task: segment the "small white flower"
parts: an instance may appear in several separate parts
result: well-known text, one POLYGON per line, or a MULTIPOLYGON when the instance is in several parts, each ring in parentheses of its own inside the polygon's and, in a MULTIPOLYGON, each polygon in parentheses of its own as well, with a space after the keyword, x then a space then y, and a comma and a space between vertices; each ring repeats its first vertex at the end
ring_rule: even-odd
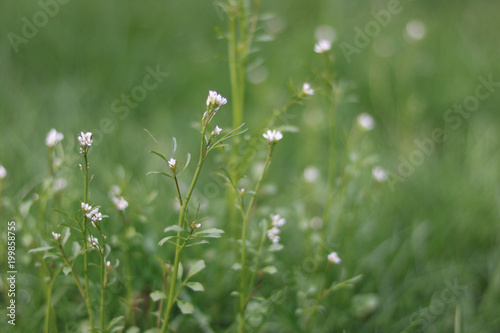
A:
POLYGON ((336 252, 333 252, 328 255, 328 261, 335 264, 339 264, 341 261, 341 260, 336 252))
POLYGON ((377 182, 383 182, 387 180, 388 179, 388 175, 387 171, 382 168, 378 166, 372 169, 372 174, 374 178, 377 182))
POLYGON ((268 130, 267 132, 263 134, 263 137, 268 140, 270 144, 274 143, 282 139, 283 136, 281 132, 276 130, 268 130))
POLYGON ((170 158, 168 161, 168 164, 171 169, 175 168, 176 164, 176 160, 174 158, 170 158))
POLYGON ((92 210, 92 206, 86 203, 82 202, 81 205, 81 209, 85 212, 90 212, 92 210))
POLYGON ((418 41, 424 38, 425 38, 427 29, 426 28, 425 24, 421 21, 417 20, 411 20, 406 26, 406 36, 410 39, 414 41, 418 41))
POLYGON ((3 165, 0 165, 0 179, 4 179, 7 175, 7 172, 3 165))
POLYGON ((286 222, 287 221, 278 214, 272 214, 270 215, 272 222, 273 226, 275 227, 279 227, 283 226, 286 222))
POLYGON ((94 223, 98 221, 101 221, 103 217, 102 213, 99 212, 99 208, 95 208, 90 211, 90 212, 86 214, 86 217, 90 219, 95 227, 95 225, 94 223))
POLYGON ((218 126, 216 126, 214 130, 211 133, 212 136, 216 136, 219 135, 222 129, 218 126))
POLYGON ((275 227, 273 227, 267 231, 267 235, 270 240, 275 244, 279 242, 280 238, 278 235, 280 234, 280 232, 279 228, 275 227))
POLYGON ((119 197, 115 197, 113 198, 113 202, 116 208, 120 211, 124 211, 128 206, 128 202, 121 196, 119 197))
POLYGON ((88 240, 92 247, 99 250, 100 248, 98 241, 98 239, 94 237, 91 234, 88 239, 88 240))
POLYGON ((45 144, 49 147, 53 147, 58 143, 63 140, 64 136, 64 135, 53 128, 53 129, 50 130, 46 137, 45 144))
POLYGON ((309 83, 304 83, 303 86, 302 90, 304 94, 305 94, 309 96, 315 95, 314 94, 314 90, 310 85, 309 83))
POLYGON ((317 216, 315 217, 313 217, 310 221, 310 227, 314 230, 319 230, 321 229, 323 225, 323 221, 321 217, 317 216))
POLYGON ((107 269, 111 269, 112 267, 110 261, 107 261, 106 264, 107 269))
POLYGON ((91 146, 93 141, 92 137, 92 133, 90 132, 85 133, 81 132, 78 136, 78 140, 82 149, 85 149, 91 146))
POLYGON ((53 185, 55 191, 59 191, 63 189, 67 186, 67 182, 66 180, 62 178, 57 178, 59 179, 55 179, 53 185))
POLYGON ((61 234, 53 232, 52 233, 53 237, 55 241, 59 241, 59 240, 61 236, 61 234))
POLYGON ((310 166, 305 169, 304 170, 303 175, 306 182, 311 183, 317 181, 320 175, 320 174, 319 170, 315 167, 314 166, 310 166))
POLYGON ((373 117, 366 113, 361 113, 357 118, 357 122, 359 126, 363 129, 367 131, 372 130, 375 126, 375 122, 373 118, 373 117))
POLYGON ((208 106, 213 105, 214 107, 218 107, 226 104, 227 103, 227 99, 223 97, 215 91, 209 91, 209 94, 206 101, 206 105, 208 106))
POLYGON ((331 48, 331 41, 325 39, 321 39, 315 44, 314 51, 317 53, 323 53, 329 51, 331 48))

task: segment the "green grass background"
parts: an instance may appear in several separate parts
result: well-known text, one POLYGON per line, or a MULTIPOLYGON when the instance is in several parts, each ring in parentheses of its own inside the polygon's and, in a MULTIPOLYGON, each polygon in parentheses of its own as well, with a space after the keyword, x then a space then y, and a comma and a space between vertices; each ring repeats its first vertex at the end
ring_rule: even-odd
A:
MULTIPOLYGON (((262 3, 262 11, 275 17, 262 23, 263 31, 276 32, 272 42, 258 43, 251 60, 268 73, 264 82, 247 84, 245 122, 250 130, 286 102, 290 79, 298 87, 307 80, 321 88, 317 75, 323 69, 321 56, 313 52, 315 27, 329 24, 339 33, 333 51, 336 76, 351 88, 337 111, 341 142, 359 113, 368 111, 376 120, 376 129, 364 135, 356 150, 363 158, 376 155, 378 164, 396 174, 401 158, 408 158, 417 147, 415 141, 428 139, 435 128, 443 128, 449 137, 403 182, 392 186, 374 183, 370 178, 371 164, 360 166, 343 199, 343 210, 335 215, 334 241, 327 250, 338 250, 346 276, 365 275, 353 289, 333 294, 318 319, 317 332, 400 332, 407 328, 409 316, 436 303, 449 281, 468 288, 452 303, 431 317, 429 332, 452 332, 457 308, 463 332, 499 332, 500 280, 499 247, 500 88, 455 129, 443 120, 443 113, 475 92, 480 75, 500 82, 499 2, 493 0, 440 2, 434 1, 401 1, 402 13, 395 15, 375 40, 347 63, 339 43, 353 43, 354 29, 374 20, 369 11, 387 8, 387 1, 275 1, 262 3), (424 40, 409 43, 403 35, 406 24, 415 18, 423 22, 428 30, 424 40), (377 298, 379 306, 366 317, 356 313, 356 304, 365 297, 377 298), (381 56, 379 49, 387 51, 387 42, 393 47, 392 55, 381 56)), ((129 210, 137 229, 134 287, 143 293, 160 288, 161 278, 155 255, 171 259, 173 248, 156 246, 163 228, 177 220, 173 205, 175 194, 171 182, 145 175, 149 171, 163 167, 149 151, 154 147, 143 129, 148 128, 165 147, 170 147, 171 137, 176 136, 180 153, 198 154, 198 132, 190 125, 200 120, 208 90, 217 90, 230 101, 217 115, 217 123, 226 130, 231 125, 231 100, 225 41, 217 38, 216 27, 226 30, 225 16, 213 1, 70 1, 16 52, 7 35, 12 32, 20 35, 24 17, 31 19, 41 9, 36 1, 5 1, 0 3, 0 162, 7 170, 0 218, 3 236, 9 219, 18 221, 18 307, 16 328, 6 326, 5 314, 0 325, 13 332, 40 332, 43 323, 44 295, 39 292, 38 271, 29 250, 38 234, 27 226, 43 223, 38 216, 24 215, 19 207, 30 199, 47 173, 45 134, 54 127, 65 135, 63 146, 69 161, 61 170, 68 182, 62 204, 74 208, 82 191, 78 168, 76 136, 80 131, 99 131, 101 119, 109 119, 115 131, 106 133, 90 153, 93 174, 92 195, 94 202, 106 202, 111 184, 121 184, 130 203, 129 210), (170 74, 123 119, 112 108, 112 102, 141 83, 149 65, 170 74)), ((273 185, 277 192, 263 199, 261 212, 281 211, 288 221, 281 238, 286 248, 277 255, 279 274, 268 278, 261 293, 268 296, 282 285, 282 275, 292 271, 304 281, 319 279, 322 269, 308 274, 303 265, 319 248, 313 232, 302 227, 313 217, 321 214, 327 169, 328 133, 326 103, 319 93, 311 101, 291 110, 290 123, 301 130, 297 133, 286 133, 276 152, 264 185, 273 185), (305 184, 301 176, 305 167, 313 165, 321 171, 317 184, 305 184)), ((207 292, 196 296, 196 304, 215 331, 224 331, 231 322, 234 305, 226 285, 238 277, 223 267, 235 257, 228 250, 230 240, 219 240, 212 246, 186 253, 186 257, 204 257, 208 267, 203 274, 207 292)), ((300 295, 291 287, 274 306, 263 332, 300 332, 296 310, 301 307, 300 295)), ((69 333, 82 318, 72 314, 79 299, 70 280, 64 279, 54 296, 60 331, 69 333)), ((218 212, 225 199, 223 189, 203 213, 218 219, 214 224, 228 231, 229 225, 218 212)), ((221 159, 212 157, 198 186, 202 190, 213 181, 221 159)), ((201 316, 183 323, 181 332, 199 331, 201 316)), ((110 213, 109 234, 121 230, 114 213, 110 213)), ((116 300, 110 303, 109 318, 122 314, 116 300)), ((47 219, 58 219, 47 212, 47 219)))

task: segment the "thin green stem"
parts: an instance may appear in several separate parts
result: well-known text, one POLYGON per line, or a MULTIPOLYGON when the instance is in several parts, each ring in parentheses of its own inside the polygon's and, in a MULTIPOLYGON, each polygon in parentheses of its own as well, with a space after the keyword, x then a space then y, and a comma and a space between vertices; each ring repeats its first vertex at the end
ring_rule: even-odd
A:
POLYGON ((233 127, 236 127, 243 122, 243 102, 241 94, 241 90, 239 86, 240 80, 238 75, 240 72, 238 68, 239 64, 238 57, 238 45, 236 29, 236 18, 237 8, 233 8, 230 0, 228 2, 229 8, 230 6, 228 17, 228 52, 230 75, 233 109, 233 127))
MULTIPOLYGON (((105 282, 104 277, 105 279, 105 262, 104 253, 102 253, 101 256, 101 269, 100 273, 101 287, 101 294, 100 315, 100 327, 102 332, 104 332, 104 294, 105 290, 104 286, 105 282)), ((104 250, 105 246, 103 243, 103 248, 104 250)))
MULTIPOLYGON (((169 318, 175 299, 175 294, 178 270, 179 266, 179 261, 181 253, 184 248, 181 244, 181 233, 180 230, 177 234, 176 250, 174 261, 174 268, 170 285, 168 302, 161 331, 162 333, 166 332, 168 325, 169 318)), ((182 227, 187 208, 201 170, 206 155, 205 142, 205 136, 208 124, 204 124, 202 130, 200 149, 200 155, 197 167, 184 201, 181 207, 179 215, 178 226, 182 227)))
POLYGON ((258 250, 256 257, 256 262, 255 262, 251 280, 248 289, 248 294, 247 298, 245 302, 245 308, 248 303, 251 297, 257 286, 254 286, 255 283, 255 279, 257 275, 258 266, 259 266, 266 234, 266 224, 264 223, 262 234, 258 250))
MULTIPOLYGON (((89 318, 91 329, 95 328, 94 327, 94 321, 92 309, 90 305, 90 293, 88 273, 87 235, 87 218, 84 213, 84 220, 82 236, 83 236, 84 266, 84 275, 86 296, 86 300, 88 300, 88 310, 89 318)), ((87 155, 87 151, 83 153, 84 161, 84 166, 85 170, 84 175, 84 203, 88 203, 88 196, 89 174, 89 167, 87 155)))
POLYGON ((55 279, 51 279, 49 285, 47 292, 47 300, 45 316, 45 326, 44 331, 45 333, 49 333, 50 316, 51 308, 51 299, 52 291, 55 279))
POLYGON ((247 223, 251 213, 259 190, 266 171, 269 166, 271 161, 271 157, 273 150, 274 144, 270 144, 268 153, 265 164, 257 182, 252 198, 243 217, 242 235, 241 242, 241 269, 240 292, 240 314, 241 318, 238 331, 243 333, 244 321, 244 315, 246 299, 246 268, 246 239, 247 223))
POLYGON ((311 310, 311 313, 309 317, 306 321, 305 330, 307 333, 309 330, 309 325, 311 322, 315 313, 316 312, 319 305, 324 296, 326 296, 325 286, 327 273, 330 266, 330 263, 328 262, 325 268, 325 270, 323 276, 321 287, 319 290, 318 295, 314 304, 311 310))

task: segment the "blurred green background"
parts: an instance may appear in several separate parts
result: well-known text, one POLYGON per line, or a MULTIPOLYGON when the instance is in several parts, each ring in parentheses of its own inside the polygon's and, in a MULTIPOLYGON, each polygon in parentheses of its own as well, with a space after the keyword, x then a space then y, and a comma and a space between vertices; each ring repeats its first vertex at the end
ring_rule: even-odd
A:
MULTIPOLYGON (((499 25, 500 2, 493 0, 440 2, 420 0, 400 2, 401 11, 348 61, 342 50, 342 43, 355 44, 356 32, 375 20, 371 11, 387 10, 389 1, 264 0, 259 33, 274 37, 270 41, 257 43, 249 64, 245 120, 250 131, 286 102, 290 80, 297 88, 309 80, 319 92, 322 57, 313 52, 316 28, 326 25, 334 28, 337 34, 333 49, 335 74, 348 91, 337 112, 341 141, 345 139, 358 113, 371 113, 377 124, 373 131, 363 134, 357 153, 398 176, 402 159, 408 160, 419 148, 417 143, 430 139, 435 128, 443 129, 448 139, 434 148, 402 183, 393 177, 383 185, 371 181, 371 162, 362 168, 344 198, 344 208, 337 218, 334 248, 339 251, 346 275, 364 274, 363 280, 352 290, 333 298, 322 317, 324 332, 398 332, 408 329, 409 317, 428 309, 429 332, 452 332, 457 314, 464 332, 500 332, 499 200, 500 158, 500 84, 464 118, 457 113, 448 113, 455 120, 446 122, 446 111, 474 95, 482 77, 500 83, 500 52, 499 25), (466 288, 455 301, 441 309, 438 302, 453 281, 466 288), (425 35, 420 39, 411 37, 411 22, 417 22, 417 36, 423 24, 425 35), (375 299, 378 306, 371 310, 367 299, 375 299)), ((155 247, 163 228, 175 219, 173 188, 169 182, 145 174, 162 166, 149 152, 154 146, 143 129, 147 128, 168 150, 175 135, 181 153, 197 154, 198 131, 191 125, 200 120, 208 90, 217 90, 230 101, 218 114, 217 123, 225 129, 231 127, 231 104, 226 41, 217 37, 216 26, 225 32, 227 23, 222 11, 213 1, 76 1, 60 4, 44 24, 40 2, 6 0, 0 4, 0 163, 9 172, 3 183, 3 208, 0 214, 2 226, 14 218, 27 227, 18 206, 30 198, 48 172, 44 139, 51 127, 64 134, 63 146, 69 162, 61 170, 67 181, 67 202, 77 201, 80 190, 76 136, 80 131, 93 131, 96 141, 90 155, 94 177, 92 194, 95 201, 105 202, 111 184, 120 184, 130 200, 131 215, 136 217, 144 250, 136 256, 142 273, 134 282, 137 289, 158 288, 160 277, 155 256, 169 257, 171 250, 155 247), (123 109, 122 94, 130 95, 151 70, 169 74, 136 105, 123 109), (41 20, 35 32, 24 25, 41 20), (158 198, 148 197, 158 191, 158 198)), ((270 212, 279 206, 289 222, 281 240, 286 249, 278 255, 280 271, 293 270, 314 252, 314 232, 303 228, 313 216, 321 215, 322 195, 327 172, 328 130, 326 103, 320 92, 309 102, 290 111, 288 121, 301 130, 297 133, 287 133, 277 149, 266 183, 278 190, 265 204, 270 212), (304 182, 302 173, 310 165, 320 170, 320 179, 313 185, 304 182)), ((36 295, 36 273, 26 251, 32 243, 35 231, 19 230, 19 287, 29 295, 19 300, 18 321, 33 333, 43 319, 43 295, 36 295)), ((288 293, 272 314, 266 331, 298 332, 295 309, 300 306, 294 296, 288 293)), ((225 297, 208 293, 198 304, 209 304, 207 312, 217 332, 227 324, 225 297)), ((206 282, 232 278, 215 269, 205 272, 206 282)), ((207 210, 208 217, 217 210, 217 200, 224 201, 223 190, 207 210)), ((216 178, 208 172, 199 180, 201 189, 216 178)), ((215 157, 207 165, 206 170, 216 171, 221 161, 215 157)), ((218 254, 206 249, 207 262, 221 260, 218 254)), ((278 278, 269 283, 269 290, 281 285, 278 278)))

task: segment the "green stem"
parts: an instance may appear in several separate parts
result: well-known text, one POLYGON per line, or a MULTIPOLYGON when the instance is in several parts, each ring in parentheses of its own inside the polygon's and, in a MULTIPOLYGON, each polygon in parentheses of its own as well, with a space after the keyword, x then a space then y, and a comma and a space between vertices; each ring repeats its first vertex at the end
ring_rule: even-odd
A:
MULTIPOLYGON (((101 270, 100 274, 101 282, 101 294, 100 315, 100 324, 101 332, 105 332, 104 327, 104 290, 105 292, 104 286, 105 280, 104 282, 105 274, 105 262, 104 253, 102 253, 101 256, 101 270)), ((105 243, 103 243, 103 252, 105 248, 105 243)))
POLYGON ((56 279, 51 279, 47 292, 47 300, 45 316, 45 327, 44 331, 45 333, 49 333, 50 314, 51 308, 51 298, 54 281, 56 279))
MULTIPOLYGON (((168 302, 161 331, 162 333, 166 332, 168 324, 169 318, 175 299, 175 293, 179 263, 180 255, 185 246, 181 246, 181 233, 180 230, 177 234, 176 251, 174 261, 174 268, 170 285, 168 302)), ((201 138, 200 151, 200 155, 197 167, 190 186, 187 193, 179 214, 178 226, 182 227, 187 208, 193 191, 200 173, 206 154, 205 146, 204 141, 208 123, 203 125, 201 138)))
POLYGON ((263 245, 265 240, 266 234, 266 224, 264 223, 262 235, 260 241, 259 248, 256 257, 256 261, 254 267, 252 276, 251 281, 248 288, 248 294, 247 298, 245 302, 245 308, 248 303, 253 293, 257 286, 254 287, 255 281, 257 274, 258 267, 260 263, 260 258, 262 254, 263 245))
POLYGON ((262 171, 256 184, 255 190, 246 212, 243 216, 242 236, 241 241, 241 269, 240 292, 240 314, 241 318, 239 326, 238 332, 243 332, 244 322, 244 314, 246 299, 246 272, 245 268, 246 262, 246 235, 247 223, 254 205, 258 192, 266 171, 270 164, 272 154, 273 150, 274 144, 269 144, 269 150, 264 167, 262 171))
MULTIPOLYGON (((82 234, 83 238, 83 242, 84 248, 83 246, 84 256, 84 276, 86 296, 85 298, 90 301, 90 292, 88 274, 88 270, 87 237, 87 218, 84 213, 84 217, 83 232, 82 234)), ((85 164, 84 165, 85 170, 84 175, 84 203, 88 203, 88 196, 89 174, 88 176, 89 166, 86 151, 83 154, 85 164)), ((91 306, 88 306, 89 318, 91 329, 94 329, 94 321, 93 314, 91 306)))
POLYGON ((233 126, 234 128, 243 122, 243 102, 241 94, 240 95, 241 90, 239 86, 240 81, 238 73, 242 72, 238 69, 239 64, 238 59, 238 44, 236 30, 236 18, 237 8, 231 8, 231 1, 229 0, 228 3, 231 12, 228 15, 228 28, 229 32, 228 39, 228 52, 230 75, 233 109, 233 126))
POLYGON ((325 268, 324 275, 323 273, 323 278, 320 290, 319 289, 318 295, 314 304, 311 310, 311 313, 309 317, 306 321, 305 330, 307 333, 309 330, 309 325, 323 297, 326 296, 325 287, 326 277, 328 270, 330 266, 330 263, 328 262, 325 268))

